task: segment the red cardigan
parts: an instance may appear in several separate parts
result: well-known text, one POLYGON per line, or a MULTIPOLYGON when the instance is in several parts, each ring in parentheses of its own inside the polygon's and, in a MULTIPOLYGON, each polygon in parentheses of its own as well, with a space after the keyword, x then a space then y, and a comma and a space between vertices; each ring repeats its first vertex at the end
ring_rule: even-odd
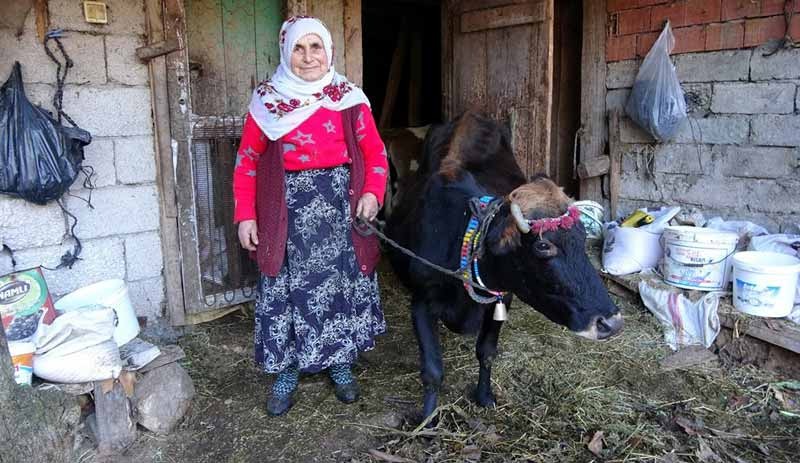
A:
MULTIPOLYGON (((276 142, 269 142, 264 136, 265 154, 257 164, 256 170, 248 177, 260 179, 256 185, 255 205, 259 244, 255 254, 260 271, 267 276, 275 277, 279 273, 285 258, 288 229, 288 212, 285 200, 285 192, 286 150, 283 146, 286 136, 276 142)), ((351 216, 354 216, 357 203, 362 194, 369 188, 380 187, 376 196, 381 202, 385 186, 386 170, 378 178, 383 181, 376 181, 377 185, 370 186, 369 180, 378 170, 368 164, 366 156, 358 139, 365 129, 363 111, 359 105, 339 112, 344 142, 351 164, 349 192, 350 198, 351 216)), ((373 235, 364 237, 351 228, 353 245, 360 270, 365 274, 371 274, 377 265, 380 255, 377 237, 373 235)), ((388 165, 383 147, 379 155, 383 160, 383 166, 388 165)), ((236 199, 237 177, 234 173, 234 196, 236 199)), ((243 158, 240 153, 237 163, 243 158)), ((240 193, 242 185, 238 184, 240 193)))

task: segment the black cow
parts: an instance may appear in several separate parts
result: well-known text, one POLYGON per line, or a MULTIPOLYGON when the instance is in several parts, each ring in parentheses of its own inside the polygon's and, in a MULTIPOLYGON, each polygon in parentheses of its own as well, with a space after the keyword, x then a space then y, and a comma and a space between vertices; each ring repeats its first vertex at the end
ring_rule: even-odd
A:
MULTIPOLYGON (((507 130, 486 116, 469 112, 453 122, 433 128, 426 138, 421 166, 414 184, 405 192, 387 225, 387 234, 420 256, 449 269, 459 268, 462 240, 471 217, 470 200, 487 194, 502 200, 486 230, 482 256, 478 259, 479 273, 486 288, 506 292, 503 301, 510 308, 512 292, 551 320, 588 339, 605 339, 620 331, 623 325, 622 318, 585 253, 585 232, 579 220, 566 219, 556 223, 557 230, 541 229, 542 218, 564 218, 570 215, 570 199, 549 179, 540 175, 528 183, 514 159, 507 130)), ((491 366, 503 322, 494 319, 494 303, 477 303, 469 296, 462 283, 394 250, 390 250, 390 258, 395 271, 412 292, 412 319, 420 350, 422 379, 424 386, 424 416, 429 416, 437 406, 437 394, 444 376, 438 331, 438 320, 457 333, 478 334, 476 352, 480 366, 478 382, 472 398, 481 406, 490 406, 495 402, 490 383, 491 366)), ((478 295, 489 296, 478 289, 478 295)))

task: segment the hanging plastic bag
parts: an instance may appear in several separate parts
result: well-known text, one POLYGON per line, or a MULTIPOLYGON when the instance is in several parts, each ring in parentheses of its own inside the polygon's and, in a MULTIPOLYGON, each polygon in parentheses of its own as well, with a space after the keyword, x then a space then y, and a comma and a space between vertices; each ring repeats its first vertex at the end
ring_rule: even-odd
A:
POLYGON ((91 136, 88 132, 77 127, 64 127, 44 110, 32 104, 25 96, 20 63, 16 62, 9 78, 0 89, 0 193, 14 195, 40 205, 61 197, 73 182, 79 171, 84 158, 83 147, 91 143, 91 136))
POLYGON ((646 56, 639 70, 632 90, 625 107, 626 114, 657 140, 663 142, 670 140, 675 134, 683 121, 687 116, 684 94, 669 55, 675 44, 675 40, 668 21, 662 32, 646 56))

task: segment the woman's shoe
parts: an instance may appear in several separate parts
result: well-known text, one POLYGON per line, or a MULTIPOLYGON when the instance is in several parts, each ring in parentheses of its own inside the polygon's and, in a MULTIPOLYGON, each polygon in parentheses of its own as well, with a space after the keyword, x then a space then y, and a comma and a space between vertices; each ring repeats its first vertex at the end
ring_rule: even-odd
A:
POLYGON ((338 400, 344 403, 349 404, 357 401, 360 397, 358 385, 354 378, 352 382, 344 384, 334 384, 335 390, 335 395, 338 400))
POLYGON ((267 398, 266 409, 269 416, 281 416, 288 412, 295 403, 294 396, 294 392, 286 395, 279 395, 273 393, 267 398))

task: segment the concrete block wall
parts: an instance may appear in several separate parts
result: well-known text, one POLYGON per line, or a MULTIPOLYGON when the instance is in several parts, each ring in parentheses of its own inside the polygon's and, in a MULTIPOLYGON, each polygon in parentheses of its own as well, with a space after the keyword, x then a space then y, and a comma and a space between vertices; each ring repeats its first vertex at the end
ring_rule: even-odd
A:
MULTIPOLYGON (((165 300, 162 251, 159 230, 159 210, 150 90, 147 66, 136 58, 135 49, 145 43, 145 17, 143 0, 108 0, 109 25, 95 25, 84 22, 81 0, 49 0, 50 27, 64 29, 66 34, 62 41, 75 66, 70 71, 64 91, 63 108, 83 128, 91 132, 94 141, 86 147, 85 165, 93 166, 95 190, 91 194, 92 208, 86 202, 90 192, 83 187, 83 175, 79 176, 64 199, 65 207, 79 219, 75 232, 83 244, 81 259, 70 269, 44 270, 51 293, 58 297, 80 287, 108 278, 126 279, 138 315, 153 318, 163 316, 165 300)), ((56 268, 63 253, 72 250, 73 243, 65 238, 68 220, 57 204, 38 206, 6 196, 0 196, 0 241, 13 249, 18 270, 40 265, 56 268)), ((30 12, 21 35, 12 30, 0 29, 0 79, 6 79, 15 60, 21 63, 27 94, 30 100, 50 110, 55 89, 56 66, 47 56, 35 33, 35 14, 30 12)), ((0 253, 0 275, 12 271, 11 259, 7 253, 0 253)))
MULTIPOLYGON (((668 16, 677 40, 672 58, 685 95, 689 117, 670 143, 658 143, 626 117, 620 122, 623 156, 620 203, 623 213, 643 206, 676 205, 701 212, 708 218, 718 215, 728 219, 752 220, 775 232, 800 233, 800 49, 783 49, 770 56, 764 56, 786 32, 782 1, 764 0, 710 0, 706 1, 610 0, 608 6, 610 23, 606 106, 608 110, 623 109, 641 62, 668 16)), ((789 32, 795 41, 800 40, 800 14, 795 14, 789 32)), ((800 2, 793 2, 794 8, 800 12, 800 2)))

